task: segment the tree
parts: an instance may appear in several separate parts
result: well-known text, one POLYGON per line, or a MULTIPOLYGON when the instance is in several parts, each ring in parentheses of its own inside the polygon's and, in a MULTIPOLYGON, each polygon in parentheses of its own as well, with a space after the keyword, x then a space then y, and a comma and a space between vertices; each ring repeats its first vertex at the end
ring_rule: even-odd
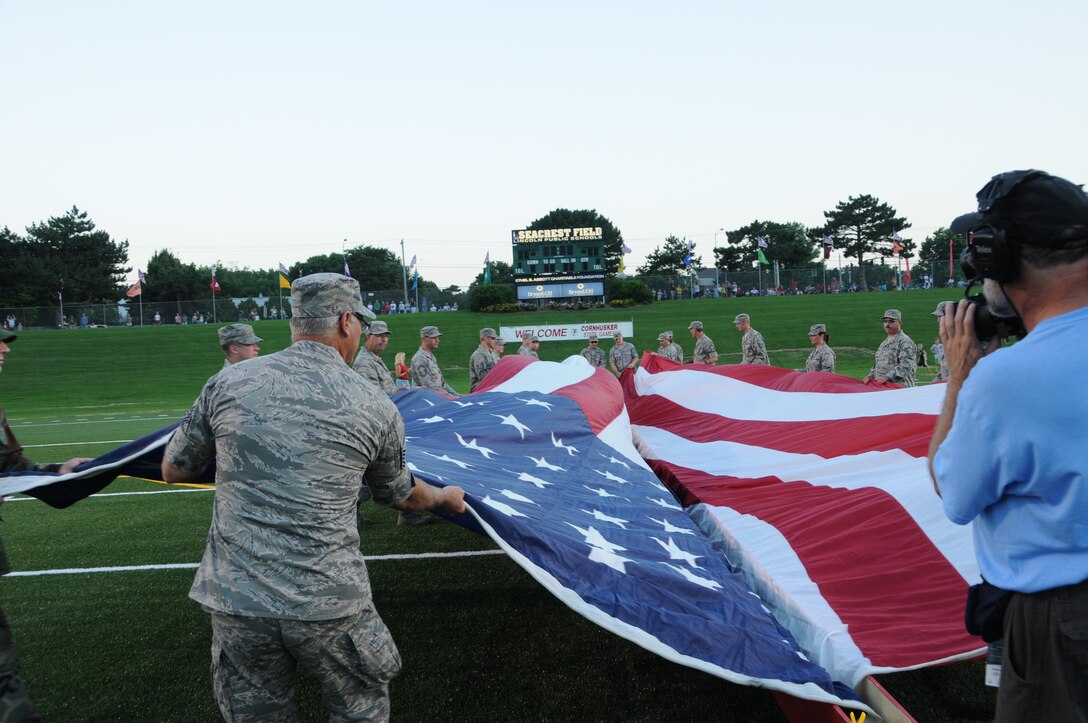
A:
POLYGON ((648 304, 654 301, 654 293, 641 279, 614 279, 609 283, 606 293, 609 301, 626 300, 639 304, 648 304))
MULTIPOLYGON (((182 263, 175 255, 164 248, 156 252, 149 260, 146 271, 147 282, 141 286, 144 302, 179 302, 185 300, 201 299, 210 296, 210 291, 207 285, 202 285, 205 278, 198 270, 195 265, 182 263)), ((210 285, 210 274, 207 281, 210 285)))
POLYGON ((959 259, 966 245, 966 240, 963 236, 953 233, 948 227, 939 228, 923 242, 919 254, 919 263, 924 268, 933 270, 934 280, 935 285, 943 285, 939 280, 945 280, 947 273, 949 278, 954 278, 957 272, 959 259), (950 275, 948 270, 949 244, 950 240, 952 244, 953 267, 950 275))
POLYGON ((687 239, 682 239, 674 235, 670 235, 665 239, 663 244, 647 255, 646 263, 637 269, 638 275, 657 275, 674 274, 686 268, 694 268, 701 267, 702 263, 701 256, 696 256, 692 250, 692 258, 689 266, 682 263, 691 248, 687 239))
MULTIPOLYGON (((611 221, 594 210, 572 210, 559 208, 532 222, 526 229, 533 230, 559 228, 578 228, 601 227, 604 246, 606 275, 610 276, 617 273, 624 244, 621 232, 613 225, 611 221)), ((493 270, 492 282, 497 284, 493 270)))
POLYGON ((764 253, 768 260, 775 260, 784 268, 802 268, 814 265, 817 252, 804 225, 797 222, 756 221, 727 233, 729 247, 714 248, 717 267, 729 271, 741 271, 750 270, 758 260, 758 244, 756 239, 761 237, 768 241, 764 253))
POLYGON ((508 285, 482 284, 471 288, 468 297, 468 308, 474 312, 481 312, 499 306, 516 304, 516 296, 514 290, 508 285))
MULTIPOLYGON (((870 195, 866 194, 856 197, 849 197, 848 201, 838 203, 835 209, 823 212, 826 220, 825 231, 835 241, 835 246, 844 256, 858 259, 860 287, 866 289, 864 257, 868 254, 884 257, 892 256, 891 236, 894 232, 901 231, 912 226, 905 217, 899 217, 894 208, 870 195)), ((900 242, 909 257, 913 242, 908 239, 900 242)))
MULTIPOLYGON (((513 268, 511 264, 501 261, 490 261, 490 283, 496 285, 513 285, 515 282, 513 268)), ((485 272, 482 268, 468 288, 470 291, 479 286, 485 285, 485 272)))
POLYGON ((313 256, 302 262, 291 267, 292 278, 316 273, 327 272, 343 273, 345 256, 353 277, 357 279, 363 291, 386 291, 403 288, 405 268, 397 256, 387 249, 370 246, 359 246, 340 253, 335 253, 313 256))
POLYGON ((28 306, 37 305, 40 301, 40 290, 49 289, 55 292, 58 277, 56 271, 31 258, 28 242, 5 226, 0 232, 0 306, 28 306))
POLYGON ((115 301, 122 296, 124 277, 131 269, 126 265, 128 260, 128 241, 115 242, 106 231, 95 230, 95 225, 84 212, 73 206, 68 213, 28 227, 26 239, 27 260, 46 272, 47 278, 39 280, 32 295, 39 305, 52 304, 62 278, 65 299, 81 303, 115 301))

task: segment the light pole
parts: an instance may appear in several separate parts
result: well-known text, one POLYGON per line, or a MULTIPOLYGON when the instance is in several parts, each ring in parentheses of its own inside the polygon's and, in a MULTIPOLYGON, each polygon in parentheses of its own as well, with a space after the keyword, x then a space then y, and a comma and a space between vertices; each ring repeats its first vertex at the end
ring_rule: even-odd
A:
MULTIPOLYGON (((717 259, 716 250, 718 246, 717 238, 719 233, 725 234, 724 228, 720 228, 714 232, 714 247, 713 251, 715 255, 715 276, 717 289, 720 293, 721 286, 720 282, 718 261, 717 259)), ((728 237, 726 234, 726 239, 728 242, 728 237)))

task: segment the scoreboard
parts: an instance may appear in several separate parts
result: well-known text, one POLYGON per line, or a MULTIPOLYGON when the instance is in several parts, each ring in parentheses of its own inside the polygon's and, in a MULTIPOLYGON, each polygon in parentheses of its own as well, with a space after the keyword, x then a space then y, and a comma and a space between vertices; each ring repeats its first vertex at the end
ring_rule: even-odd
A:
POLYGON ((603 232, 601 227, 523 230, 511 231, 514 276, 517 284, 531 284, 601 280, 605 278, 605 258, 603 232))

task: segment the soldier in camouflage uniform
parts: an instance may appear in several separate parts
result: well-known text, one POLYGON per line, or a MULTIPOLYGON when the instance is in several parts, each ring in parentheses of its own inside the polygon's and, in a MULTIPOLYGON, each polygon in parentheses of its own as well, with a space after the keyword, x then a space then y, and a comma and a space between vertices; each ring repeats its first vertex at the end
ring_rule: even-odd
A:
POLYGON ((684 359, 684 352, 682 346, 675 342, 673 333, 671 330, 664 332, 667 336, 673 351, 675 358, 679 363, 683 363, 684 359))
POLYGON ((380 356, 388 346, 390 334, 387 324, 383 321, 372 321, 366 329, 364 343, 360 348, 352 367, 357 372, 365 379, 373 384, 386 394, 391 395, 404 388, 396 387, 392 374, 380 356))
POLYGON ((438 346, 442 335, 435 326, 425 326, 420 330, 421 346, 413 356, 410 364, 413 377, 417 386, 428 388, 453 397, 460 396, 445 381, 433 353, 438 346))
POLYGON ((539 359, 538 351, 540 342, 538 337, 534 335, 529 335, 522 338, 522 344, 519 348, 517 354, 523 356, 528 356, 539 359))
POLYGON ((167 445, 162 466, 163 480, 176 483, 194 478, 210 463, 215 463, 217 484, 212 522, 205 551, 189 593, 212 617, 212 678, 215 697, 225 720, 295 720, 299 717, 293 697, 296 664, 301 663, 321 682, 329 720, 388 720, 389 712, 388 682, 400 671, 400 656, 390 634, 375 610, 353 510, 364 473, 378 502, 392 508, 462 513, 464 492, 458 487, 436 488, 412 477, 405 463, 403 421, 391 401, 350 368, 367 316, 355 279, 328 273, 306 276, 292 282, 292 347, 228 369, 211 378, 167 445))
POLYGON ((487 327, 480 330, 480 345, 472 354, 469 361, 470 373, 470 393, 475 390, 476 386, 483 380, 486 375, 499 362, 499 357, 495 350, 496 343, 498 336, 493 328, 487 327))
POLYGON ((915 386, 916 364, 916 344, 902 331, 901 312, 895 309, 887 309, 884 314, 882 321, 887 337, 879 346, 876 352, 874 366, 863 381, 867 383, 882 383, 886 381, 906 387, 915 386))
MULTIPOLYGON (((939 356, 939 371, 933 381, 943 381, 947 382, 949 379, 949 369, 946 354, 942 352, 939 356)), ((949 301, 943 301, 938 303, 935 310, 932 315, 936 317, 939 326, 940 318, 944 316, 944 308, 946 304, 954 304, 957 302, 949 301)), ((938 336, 937 342, 939 345, 940 341, 938 336)))
POLYGON ((804 372, 835 372, 836 358, 834 353, 828 345, 829 335, 824 324, 815 324, 810 327, 809 335, 810 342, 814 347, 807 360, 804 372))
POLYGON ((593 367, 604 367, 606 364, 606 356, 602 349, 600 349, 598 336, 595 334, 589 334, 587 340, 587 347, 580 351, 580 355, 593 367))
POLYGON ((505 341, 501 337, 495 339, 493 351, 496 359, 501 359, 505 349, 505 341))
POLYGON ((613 334, 614 340, 614 344, 609 354, 610 366, 614 374, 618 376, 627 368, 633 368, 637 366, 638 360, 637 350, 634 345, 629 342, 625 342, 621 332, 617 331, 613 334))
POLYGON ((251 326, 246 324, 231 324, 218 329, 218 336, 219 344, 225 355, 224 369, 240 361, 257 357, 259 353, 259 343, 264 340, 256 336, 251 326))
POLYGON ((764 341, 761 333, 751 328, 749 315, 741 313, 736 316, 733 323, 742 334, 742 364, 748 364, 769 365, 769 359, 764 341))
POLYGON ((676 345, 672 344, 667 331, 658 335, 659 350, 654 353, 664 358, 681 363, 683 358, 677 358, 676 353, 676 345))
POLYGON ((689 325, 689 331, 696 340, 696 345, 693 354, 693 363, 700 364, 716 365, 718 361, 718 355, 714 344, 711 338, 704 333, 704 324, 700 321, 692 321, 689 325))
MULTIPOLYGON (((0 608, 0 721, 36 721, 40 720, 21 678, 10 625, 4 613, 0 608)), ((0 473, 34 471, 46 471, 64 473, 71 471, 88 458, 73 458, 62 464, 38 464, 23 456, 23 449, 9 427, 2 408, 0 408, 0 473)), ((3 368, 4 357, 10 350, 9 344, 16 340, 17 335, 7 330, 0 330, 0 372, 3 368)), ((0 539, 0 576, 11 572, 3 544, 0 539)))

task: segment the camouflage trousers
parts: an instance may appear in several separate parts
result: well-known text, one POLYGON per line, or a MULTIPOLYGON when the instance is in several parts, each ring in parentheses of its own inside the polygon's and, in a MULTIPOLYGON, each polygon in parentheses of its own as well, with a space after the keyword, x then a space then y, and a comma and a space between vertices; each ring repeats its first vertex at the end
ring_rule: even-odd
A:
POLYGON ((214 695, 225 721, 229 723, 247 721, 295 721, 299 718, 294 696, 296 665, 301 664, 319 680, 330 721, 388 721, 390 713, 388 683, 401 669, 401 658, 390 633, 374 609, 370 605, 358 615, 327 621, 305 621, 244 617, 212 613, 212 672, 214 695))
POLYGON ((0 609, 0 723, 19 722, 29 723, 40 720, 21 678, 10 626, 4 613, 0 609))

